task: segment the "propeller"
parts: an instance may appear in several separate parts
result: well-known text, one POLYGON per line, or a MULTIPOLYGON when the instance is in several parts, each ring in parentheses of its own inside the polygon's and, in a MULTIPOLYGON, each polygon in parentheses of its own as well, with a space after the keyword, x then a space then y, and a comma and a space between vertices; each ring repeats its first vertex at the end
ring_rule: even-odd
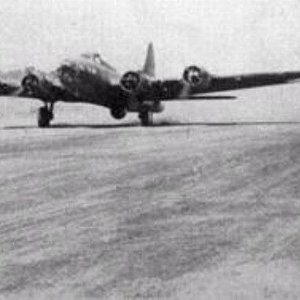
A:
POLYGON ((185 99, 189 97, 190 96, 191 86, 185 82, 184 82, 181 92, 179 96, 179 99, 185 99))
POLYGON ((194 88, 204 90, 209 86, 211 81, 211 77, 207 71, 196 66, 193 65, 188 67, 184 70, 182 78, 183 78, 183 85, 182 90, 180 94, 180 98, 184 98, 185 99, 189 97, 194 88))
POLYGON ((137 90, 141 81, 141 79, 140 75, 136 72, 129 71, 122 76, 120 83, 122 88, 127 91, 129 92, 133 92, 137 90))
POLYGON ((201 70, 199 67, 195 66, 189 66, 191 67, 187 67, 184 71, 183 76, 184 81, 191 85, 191 86, 195 86, 199 85, 203 81, 206 74, 205 74, 206 72, 201 70))

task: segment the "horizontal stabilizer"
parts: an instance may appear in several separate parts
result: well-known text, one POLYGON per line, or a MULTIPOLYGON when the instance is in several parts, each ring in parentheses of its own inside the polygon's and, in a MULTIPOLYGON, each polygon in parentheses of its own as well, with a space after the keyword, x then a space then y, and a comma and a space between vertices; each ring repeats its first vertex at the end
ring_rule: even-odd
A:
POLYGON ((234 96, 188 96, 181 100, 200 100, 198 101, 203 100, 203 101, 206 100, 234 100, 238 98, 234 96))

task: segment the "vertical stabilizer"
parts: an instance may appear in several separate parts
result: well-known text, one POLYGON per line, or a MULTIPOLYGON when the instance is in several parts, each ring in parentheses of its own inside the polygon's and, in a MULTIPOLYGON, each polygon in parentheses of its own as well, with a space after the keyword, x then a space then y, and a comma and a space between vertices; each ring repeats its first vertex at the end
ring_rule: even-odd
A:
POLYGON ((149 76, 154 77, 155 77, 155 61, 154 52, 154 48, 152 43, 150 43, 148 47, 146 59, 143 69, 143 73, 149 76))

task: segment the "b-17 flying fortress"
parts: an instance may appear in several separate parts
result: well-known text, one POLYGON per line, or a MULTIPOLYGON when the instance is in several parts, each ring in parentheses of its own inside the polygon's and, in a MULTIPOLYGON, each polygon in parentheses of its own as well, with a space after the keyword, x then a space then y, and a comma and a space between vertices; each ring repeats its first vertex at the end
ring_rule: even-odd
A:
POLYGON ((148 47, 146 60, 142 69, 137 71, 129 71, 122 75, 118 73, 116 69, 109 64, 97 53, 82 54, 80 58, 73 60, 66 60, 54 71, 50 73, 41 72, 32 68, 27 70, 26 74, 20 82, 13 83, 0 79, 0 96, 7 96, 33 98, 38 99, 45 104, 38 111, 37 123, 39 127, 49 127, 54 115, 54 104, 59 101, 88 103, 105 107, 110 110, 111 115, 116 119, 123 119, 127 113, 137 113, 143 126, 150 126, 153 122, 153 114, 162 112, 165 108, 161 102, 175 100, 229 100, 235 98, 234 96, 208 95, 210 93, 280 84, 292 83, 300 78, 300 72, 265 73, 228 76, 218 76, 210 74, 204 69, 194 65, 186 67, 181 77, 177 80, 169 79, 159 79, 155 77, 155 62, 153 46, 151 42, 148 47))

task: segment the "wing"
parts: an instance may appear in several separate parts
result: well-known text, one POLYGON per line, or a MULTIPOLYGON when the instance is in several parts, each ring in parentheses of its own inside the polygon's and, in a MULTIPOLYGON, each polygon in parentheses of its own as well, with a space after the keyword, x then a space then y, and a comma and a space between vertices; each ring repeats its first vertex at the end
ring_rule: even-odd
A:
POLYGON ((35 70, 31 69, 25 71, 22 76, 17 79, 15 78, 12 80, 8 78, 0 78, 0 96, 6 96, 28 98, 35 98, 41 100, 41 101, 54 102, 58 100, 74 101, 78 100, 75 95, 72 94, 65 89, 55 72, 49 73, 45 73, 35 70))
MULTIPOLYGON (((242 75, 222 77, 212 77, 211 85, 207 88, 207 92, 215 92, 242 89, 254 88, 273 85, 286 84, 292 83, 296 82, 300 80, 300 72, 286 72, 282 73, 274 73, 252 74, 242 75)), ((197 93, 197 88, 193 91, 197 93)))
POLYGON ((154 83, 152 89, 155 95, 162 100, 167 101, 179 99, 194 100, 230 100, 236 98, 231 96, 206 96, 201 94, 205 94, 243 89, 256 88, 266 86, 285 84, 294 83, 300 81, 300 72, 269 73, 228 76, 213 76, 203 72, 202 70, 198 69, 200 72, 195 75, 184 75, 182 80, 167 80, 154 83))
POLYGON ((0 96, 17 96, 20 94, 21 90, 21 85, 16 82, 12 82, 1 79, 0 80, 0 96))

